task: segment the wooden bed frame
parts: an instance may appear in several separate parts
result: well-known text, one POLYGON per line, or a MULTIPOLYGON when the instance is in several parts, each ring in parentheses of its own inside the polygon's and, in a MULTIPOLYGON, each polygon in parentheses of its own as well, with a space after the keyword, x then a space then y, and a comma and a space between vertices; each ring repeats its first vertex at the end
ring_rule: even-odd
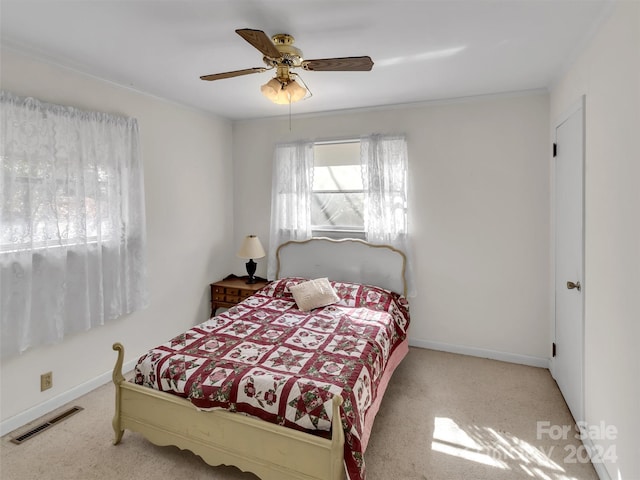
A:
MULTIPOLYGON (((124 348, 121 343, 115 343, 112 348, 119 353, 113 372, 116 395, 115 414, 112 423, 115 434, 114 445, 120 443, 125 429, 138 432, 156 445, 173 445, 193 452, 210 465, 232 465, 255 474, 263 480, 341 480, 345 478, 344 465, 344 433, 339 415, 334 415, 332 421, 332 438, 328 439, 263 421, 252 417, 222 410, 200 411, 186 399, 126 381, 122 371, 124 348)), ((279 278, 287 276, 302 276, 312 278, 328 276, 333 280, 372 284, 402 292, 406 291, 404 272, 406 259, 403 253, 391 247, 380 246, 357 240, 312 239, 304 242, 288 242, 280 246, 277 253, 279 278), (375 271, 382 272, 382 277, 370 274, 375 271), (344 268, 350 264, 358 268, 344 268)), ((338 396, 333 399, 333 411, 338 412, 343 399, 338 396)))

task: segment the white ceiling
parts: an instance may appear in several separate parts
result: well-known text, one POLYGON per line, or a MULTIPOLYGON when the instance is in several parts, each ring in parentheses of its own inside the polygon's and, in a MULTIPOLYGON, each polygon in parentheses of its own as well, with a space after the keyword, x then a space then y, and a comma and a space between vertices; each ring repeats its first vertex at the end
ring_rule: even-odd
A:
POLYGON ((375 64, 371 72, 309 72, 298 70, 314 97, 291 105, 292 113, 309 113, 546 88, 583 47, 610 10, 612 0, 443 0, 439 1, 313 0, 180 0, 0 0, 2 44, 132 88, 234 119, 254 118, 288 114, 288 106, 272 104, 261 95, 260 86, 273 76, 273 71, 210 82, 198 79, 202 75, 263 66, 261 53, 234 32, 239 28, 261 29, 269 35, 286 32, 294 36, 306 59, 370 55, 375 64))

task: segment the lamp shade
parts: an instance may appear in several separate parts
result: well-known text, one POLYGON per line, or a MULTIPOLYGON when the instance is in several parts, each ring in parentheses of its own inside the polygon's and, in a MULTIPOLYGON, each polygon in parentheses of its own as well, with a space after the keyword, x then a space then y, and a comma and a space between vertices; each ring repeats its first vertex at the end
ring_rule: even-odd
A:
POLYGON ((250 259, 263 258, 266 254, 259 239, 256 235, 249 235, 245 237, 245 238, 237 254, 239 258, 250 259))
POLYGON ((307 89, 301 86, 297 81, 293 80, 289 82, 283 90, 290 96, 291 103, 301 100, 305 97, 307 93, 307 89))
POLYGON ((275 101, 282 89, 282 85, 277 78, 273 78, 265 84, 261 86, 261 91, 265 97, 272 101, 275 101))

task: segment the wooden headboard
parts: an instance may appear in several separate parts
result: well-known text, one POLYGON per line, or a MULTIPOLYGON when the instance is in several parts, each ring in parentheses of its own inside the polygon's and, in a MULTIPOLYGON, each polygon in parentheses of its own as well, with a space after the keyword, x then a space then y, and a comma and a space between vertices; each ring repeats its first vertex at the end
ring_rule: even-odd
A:
POLYGON ((279 246, 276 252, 277 269, 275 278, 293 277, 316 278, 327 277, 331 280, 373 285, 406 295, 406 281, 405 277, 406 259, 404 253, 393 247, 386 245, 378 245, 355 239, 347 239, 335 240, 327 238, 313 238, 305 241, 289 241, 279 246))

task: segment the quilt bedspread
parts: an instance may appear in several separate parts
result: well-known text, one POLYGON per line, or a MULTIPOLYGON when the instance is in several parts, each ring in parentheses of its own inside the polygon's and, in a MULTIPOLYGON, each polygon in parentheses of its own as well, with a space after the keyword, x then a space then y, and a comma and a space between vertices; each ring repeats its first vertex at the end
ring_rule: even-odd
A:
POLYGON ((345 465, 348 479, 363 480, 366 474, 360 440, 366 411, 376 397, 379 380, 393 351, 406 337, 409 321, 408 305, 404 297, 377 287, 338 282, 330 282, 340 299, 336 304, 302 313, 287 288, 306 279, 287 278, 275 281, 234 307, 151 350, 140 358, 135 369, 135 383, 188 398, 199 409, 221 408, 254 416, 270 422, 329 437, 332 417, 332 397, 340 394, 344 400, 340 413, 345 435, 345 465))

